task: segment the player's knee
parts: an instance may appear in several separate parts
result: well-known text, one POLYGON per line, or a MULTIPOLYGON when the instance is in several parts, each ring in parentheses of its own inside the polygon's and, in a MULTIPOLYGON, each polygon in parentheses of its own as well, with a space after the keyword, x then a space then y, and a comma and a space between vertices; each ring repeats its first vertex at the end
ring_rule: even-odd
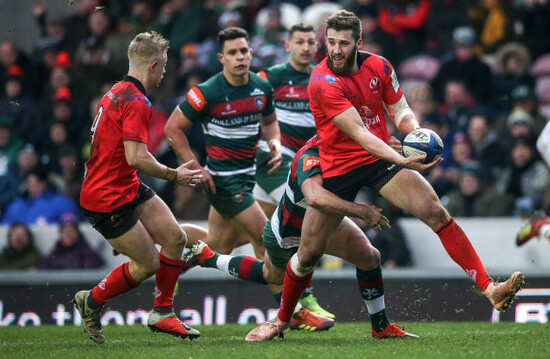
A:
POLYGON ((324 252, 315 248, 311 248, 309 249, 305 249, 300 251, 298 255, 299 262, 301 266, 306 267, 314 267, 319 261, 324 253, 324 252))
POLYGON ((422 220, 429 224, 436 223, 444 223, 448 215, 445 209, 439 201, 430 201, 425 203, 422 211, 422 220))

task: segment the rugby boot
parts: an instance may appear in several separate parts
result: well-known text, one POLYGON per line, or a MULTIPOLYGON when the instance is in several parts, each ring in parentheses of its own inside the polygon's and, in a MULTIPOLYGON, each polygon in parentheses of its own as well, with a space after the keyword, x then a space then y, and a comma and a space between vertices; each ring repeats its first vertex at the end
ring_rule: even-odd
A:
POLYGON ((100 314, 102 307, 95 309, 90 308, 87 301, 89 296, 91 295, 91 290, 84 290, 76 293, 73 302, 79 312, 81 317, 84 330, 89 336, 91 340, 95 341, 97 343, 102 344, 105 340, 104 334, 102 328, 100 314))
POLYGON ((200 333, 197 329, 192 328, 179 320, 172 309, 170 313, 162 314, 154 310, 153 310, 149 316, 147 324, 149 328, 152 332, 159 333, 166 333, 183 339, 188 338, 191 340, 200 337, 200 333))
POLYGON ((538 237, 540 229, 544 224, 548 223, 546 214, 543 212, 535 212, 530 218, 528 223, 523 226, 519 231, 516 237, 516 245, 521 246, 534 237, 538 237))
POLYGON ((288 322, 284 323, 280 322, 276 316, 275 318, 268 321, 250 331, 245 338, 245 341, 251 342, 255 342, 266 341, 271 340, 276 337, 283 339, 284 335, 283 331, 289 327, 290 323, 288 322))
POLYGON ((330 329, 334 324, 334 320, 329 318, 324 317, 317 315, 306 309, 302 309, 294 314, 290 323, 290 329, 293 330, 318 331, 324 331, 330 329))
POLYGON ((484 292, 484 294, 490 301, 496 310, 500 311, 504 311, 508 309, 513 300, 516 293, 521 289, 521 285, 525 284, 523 274, 520 272, 515 272, 509 277, 507 281, 499 283, 497 282, 490 283, 484 292))
POLYGON ((320 306, 317 301, 316 297, 312 294, 308 294, 308 295, 302 298, 300 298, 299 302, 302 307, 303 308, 308 310, 314 314, 321 316, 326 318, 335 319, 335 315, 327 311, 320 306))
POLYGON ((191 249, 191 254, 185 259, 189 262, 190 261, 192 262, 197 261, 203 267, 207 267, 216 268, 216 259, 218 255, 216 252, 212 251, 208 245, 204 242, 199 240, 197 244, 193 245, 191 249))
POLYGON ((419 336, 404 331, 404 329, 395 323, 390 323, 383 331, 379 332, 374 331, 374 329, 371 329, 371 334, 373 338, 378 339, 402 338, 419 338, 419 336))

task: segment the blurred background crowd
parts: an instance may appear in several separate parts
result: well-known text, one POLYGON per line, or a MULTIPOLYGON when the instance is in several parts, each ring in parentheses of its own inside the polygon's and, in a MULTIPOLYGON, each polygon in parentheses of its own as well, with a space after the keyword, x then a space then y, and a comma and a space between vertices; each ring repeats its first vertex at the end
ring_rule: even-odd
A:
MULTIPOLYGON (((324 18, 340 8, 351 10, 361 18, 363 30, 363 50, 382 55, 393 64, 410 105, 423 125, 439 133, 445 144, 444 163, 426 175, 452 216, 529 216, 536 210, 550 208, 550 170, 535 148, 536 139, 550 116, 550 36, 550 4, 548 0, 384 0, 297 1, 241 0, 67 0, 72 9, 69 16, 60 16, 38 0, 27 9, 41 33, 29 52, 22 49, 29 47, 10 39, 0 40, 0 221, 3 226, 21 223, 25 225, 58 224, 60 229, 79 221, 78 201, 84 163, 89 153, 88 134, 100 97, 127 72, 126 49, 131 39, 139 32, 157 30, 171 42, 166 76, 160 88, 148 95, 154 106, 148 148, 163 163, 175 167, 178 160, 164 138, 163 127, 169 115, 191 87, 220 71, 215 38, 218 31, 229 26, 243 27, 250 32, 253 52, 252 70, 257 71, 288 60, 283 44, 290 26, 301 21, 313 24, 317 30, 318 49, 316 63, 324 58, 324 18), (67 212, 76 215, 67 220, 67 212)), ((181 221, 207 219, 208 204, 200 190, 175 186, 168 182, 143 177, 144 182, 154 188, 181 221)), ((199 159, 205 160, 205 147, 201 127, 189 129, 188 137, 199 159)), ((361 200, 382 206, 390 219, 408 215, 366 192, 361 200)), ((403 236, 396 227, 395 233, 386 233, 378 240, 396 241, 403 236)), ((388 121, 390 133, 403 138, 388 121)))

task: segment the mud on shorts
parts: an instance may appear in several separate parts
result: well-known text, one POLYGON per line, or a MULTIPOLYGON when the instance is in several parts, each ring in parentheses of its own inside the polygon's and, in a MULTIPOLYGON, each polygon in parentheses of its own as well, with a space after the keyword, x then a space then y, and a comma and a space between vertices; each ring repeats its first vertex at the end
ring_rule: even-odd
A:
POLYGON ((150 187, 140 182, 138 192, 133 200, 124 204, 110 212, 94 212, 81 207, 83 213, 88 220, 95 229, 104 236, 107 240, 119 237, 129 231, 138 221, 138 219, 133 210, 139 205, 154 197, 156 194, 150 187))
POLYGON ((287 264, 290 259, 298 250, 298 246, 286 249, 281 247, 278 242, 276 237, 271 227, 271 218, 264 227, 263 236, 263 243, 269 257, 269 259, 273 265, 283 270, 286 270, 287 264))
POLYGON ((254 176, 250 175, 235 175, 233 176, 212 176, 216 189, 216 194, 213 194, 210 189, 205 189, 205 194, 210 203, 223 218, 227 219, 235 216, 246 209, 254 203, 255 199, 252 193, 255 182, 254 176))
POLYGON ((277 206, 284 193, 292 160, 290 156, 283 155, 283 161, 278 171, 269 175, 268 170, 272 167, 267 163, 271 158, 270 154, 258 150, 256 156, 256 183, 253 190, 253 194, 256 199, 277 206))
POLYGON ((370 188, 378 194, 383 186, 389 182, 402 168, 393 163, 381 159, 375 162, 365 165, 352 170, 342 175, 327 178, 323 178, 323 187, 328 190, 337 195, 341 198, 350 201, 354 201, 356 196, 361 188, 365 186, 370 188))

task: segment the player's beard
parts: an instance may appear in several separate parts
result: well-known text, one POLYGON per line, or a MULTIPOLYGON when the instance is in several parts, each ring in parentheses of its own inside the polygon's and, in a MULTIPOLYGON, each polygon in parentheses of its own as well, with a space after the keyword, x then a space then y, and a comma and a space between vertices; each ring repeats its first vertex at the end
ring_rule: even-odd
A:
POLYGON ((332 57, 327 52, 327 65, 332 72, 336 75, 344 75, 351 72, 353 68, 356 59, 357 53, 357 44, 356 46, 355 44, 354 49, 346 59, 344 63, 344 66, 340 68, 335 68, 333 61, 332 62, 332 57))

